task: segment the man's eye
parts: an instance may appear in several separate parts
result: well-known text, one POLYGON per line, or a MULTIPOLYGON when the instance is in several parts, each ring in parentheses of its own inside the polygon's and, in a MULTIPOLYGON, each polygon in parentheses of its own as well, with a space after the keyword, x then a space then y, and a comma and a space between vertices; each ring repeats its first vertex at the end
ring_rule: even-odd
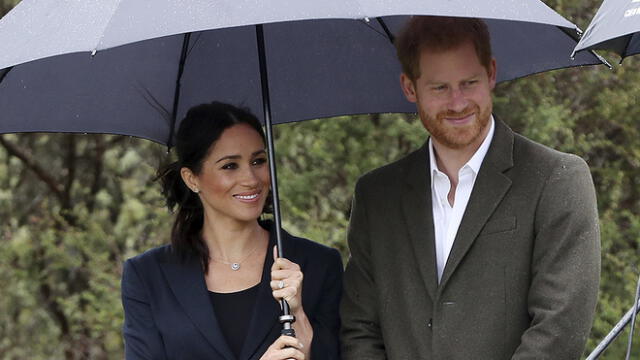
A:
POLYGON ((237 169, 237 164, 233 162, 225 164, 220 168, 227 170, 237 169))
POLYGON ((446 90, 447 87, 444 85, 438 85, 440 86, 436 86, 432 87, 432 90, 439 92, 441 92, 445 90, 446 90))

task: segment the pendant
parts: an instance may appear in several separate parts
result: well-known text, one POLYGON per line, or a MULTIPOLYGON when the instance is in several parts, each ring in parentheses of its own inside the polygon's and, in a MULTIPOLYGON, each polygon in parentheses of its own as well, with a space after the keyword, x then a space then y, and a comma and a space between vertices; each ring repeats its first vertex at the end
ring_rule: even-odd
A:
POLYGON ((238 263, 232 263, 231 265, 231 269, 234 271, 236 271, 240 269, 240 264, 238 263))

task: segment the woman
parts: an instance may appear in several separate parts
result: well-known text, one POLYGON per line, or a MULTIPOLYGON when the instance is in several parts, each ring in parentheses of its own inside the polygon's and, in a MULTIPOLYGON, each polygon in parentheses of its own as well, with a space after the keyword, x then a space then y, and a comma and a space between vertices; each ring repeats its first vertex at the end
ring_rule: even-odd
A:
POLYGON ((272 223, 258 221, 269 201, 270 182, 263 130, 257 119, 247 111, 226 104, 214 102, 192 108, 180 125, 176 139, 177 161, 161 171, 160 176, 169 209, 178 208, 172 230, 171 245, 155 248, 125 262, 122 283, 122 297, 125 314, 124 333, 126 359, 253 359, 257 360, 304 359, 322 360, 339 358, 338 334, 339 326, 338 305, 341 291, 342 265, 338 251, 283 232, 283 246, 288 259, 275 258, 275 242, 272 223), (296 320, 293 324, 297 337, 280 336, 281 325, 278 321, 280 298, 287 301, 296 320))

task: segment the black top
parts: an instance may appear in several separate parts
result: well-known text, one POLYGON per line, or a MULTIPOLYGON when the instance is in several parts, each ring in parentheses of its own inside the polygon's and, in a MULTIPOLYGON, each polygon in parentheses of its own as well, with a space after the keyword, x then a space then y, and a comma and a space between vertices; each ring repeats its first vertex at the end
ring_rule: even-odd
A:
POLYGON ((250 288, 238 292, 228 293, 218 293, 209 291, 210 298, 221 330, 230 348, 236 357, 239 358, 241 353, 245 338, 247 337, 248 330, 260 283, 250 288))

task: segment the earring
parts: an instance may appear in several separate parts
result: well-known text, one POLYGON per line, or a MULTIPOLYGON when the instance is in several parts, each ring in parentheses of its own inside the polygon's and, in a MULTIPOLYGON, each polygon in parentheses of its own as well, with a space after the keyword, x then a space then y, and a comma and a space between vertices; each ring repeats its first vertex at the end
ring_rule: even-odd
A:
POLYGON ((196 188, 197 189, 193 189, 193 192, 197 194, 199 194, 200 190, 196 188))

